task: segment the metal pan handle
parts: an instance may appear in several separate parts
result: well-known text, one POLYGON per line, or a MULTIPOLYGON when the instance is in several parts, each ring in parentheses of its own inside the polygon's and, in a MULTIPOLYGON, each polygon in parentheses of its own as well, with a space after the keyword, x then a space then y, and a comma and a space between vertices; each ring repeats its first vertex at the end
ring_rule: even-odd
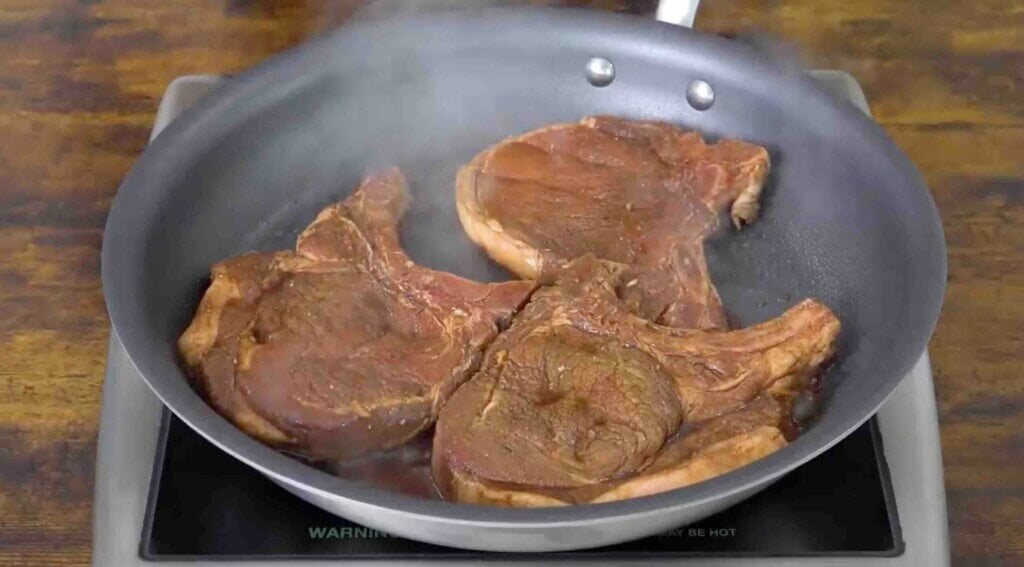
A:
POLYGON ((660 0, 657 6, 656 13, 656 19, 659 21, 685 27, 692 28, 699 4, 701 0, 660 0))

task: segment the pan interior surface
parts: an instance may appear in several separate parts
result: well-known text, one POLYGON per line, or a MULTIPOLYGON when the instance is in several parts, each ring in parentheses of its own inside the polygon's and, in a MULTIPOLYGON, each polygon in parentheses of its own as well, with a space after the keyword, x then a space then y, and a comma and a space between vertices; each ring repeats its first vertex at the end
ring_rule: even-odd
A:
POLYGON ((640 19, 571 11, 501 10, 360 23, 327 35, 239 76, 165 130, 147 150, 121 188, 108 221, 103 250, 103 285, 113 324, 134 365, 166 404, 189 424, 229 452, 285 483, 335 497, 448 521, 523 526, 609 520, 654 509, 693 506, 766 482, 833 445, 875 411, 923 351, 936 319, 945 279, 944 244, 932 201, 913 168, 876 126, 851 107, 833 101, 798 72, 775 66, 730 41, 640 19), (560 510, 498 510, 419 500, 338 479, 261 446, 218 417, 190 388, 175 354, 175 341, 192 316, 212 263, 247 251, 285 249, 322 206, 345 197, 369 170, 396 165, 407 174, 414 201, 401 226, 402 243, 414 260, 427 266, 486 282, 510 278, 464 236, 454 209, 454 171, 480 150, 508 136, 554 122, 574 121, 595 113, 664 120, 716 137, 738 137, 768 146, 773 162, 760 220, 737 234, 729 228, 707 243, 712 274, 734 325, 747 325, 773 317, 804 297, 817 297, 835 310, 844 325, 836 361, 825 375, 822 414, 803 436, 780 452, 740 470, 690 488, 632 501, 560 510), (616 67, 614 83, 598 89, 585 80, 584 68, 592 57, 607 57, 616 67), (686 100, 686 87, 697 78, 714 86, 714 106, 697 112, 686 100))

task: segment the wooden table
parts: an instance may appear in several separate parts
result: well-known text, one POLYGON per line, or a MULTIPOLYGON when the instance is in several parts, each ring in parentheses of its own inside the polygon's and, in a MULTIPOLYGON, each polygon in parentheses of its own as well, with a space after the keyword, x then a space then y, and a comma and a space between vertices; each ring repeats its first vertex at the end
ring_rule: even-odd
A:
MULTIPOLYGON (((181 74, 235 72, 347 19, 367 2, 221 0, 216 2, 4 0, 0 4, 0 402, 0 564, 23 565, 85 564, 89 561, 94 454, 108 329, 99 276, 100 243, 105 216, 120 180, 145 145, 160 95, 170 80, 181 74)), ((765 30, 792 40, 812 66, 841 68, 853 73, 865 88, 876 119, 922 169, 941 211, 949 248, 949 285, 943 315, 931 345, 939 403, 954 564, 1024 564, 1024 348, 1024 5, 1014 0, 894 2, 890 0, 706 0, 696 26, 708 31, 765 30)), ((572 2, 623 11, 650 13, 654 0, 572 2)), ((369 2, 371 11, 410 5, 408 1, 369 2)))

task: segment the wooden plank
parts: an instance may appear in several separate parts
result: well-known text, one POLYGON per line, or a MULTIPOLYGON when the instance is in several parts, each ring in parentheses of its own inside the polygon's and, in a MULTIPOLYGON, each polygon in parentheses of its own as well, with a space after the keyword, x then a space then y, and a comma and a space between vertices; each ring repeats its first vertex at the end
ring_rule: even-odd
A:
MULTIPOLYGON (((89 562, 92 479, 99 400, 108 327, 99 280, 99 251, 104 217, 120 180, 144 146, 159 98, 170 79, 182 74, 235 72, 366 10, 378 16, 394 8, 421 10, 424 3, 349 0, 172 2, 144 1, 5 0, 0 13, 0 347, 0 565, 81 565, 89 562)), ((697 28, 715 32, 756 32, 784 38, 808 65, 848 69, 863 83, 877 119, 923 171, 940 209, 949 246, 950 278, 945 307, 931 349, 936 375, 955 565, 1024 564, 1024 407, 1024 388, 1018 360, 1024 344, 1024 164, 1020 151, 1024 146, 1024 4, 1013 0, 894 2, 886 0, 712 0, 702 6, 697 28)), ((654 0, 565 2, 636 13, 651 13, 654 0)))

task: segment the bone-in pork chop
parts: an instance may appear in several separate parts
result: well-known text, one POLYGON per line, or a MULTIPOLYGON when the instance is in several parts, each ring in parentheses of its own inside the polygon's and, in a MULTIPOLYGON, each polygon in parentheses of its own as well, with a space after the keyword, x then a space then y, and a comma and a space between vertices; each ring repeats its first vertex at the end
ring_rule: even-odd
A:
POLYGON ((769 417, 759 426, 702 437, 704 441, 677 449, 671 447, 681 430, 745 408, 751 400, 806 379, 830 356, 840 323, 827 306, 805 299, 778 318, 746 329, 730 332, 687 330, 657 325, 631 312, 616 295, 628 268, 586 256, 573 263, 552 287, 539 289, 511 325, 489 347, 479 372, 458 390, 442 410, 435 433, 432 467, 436 483, 446 499, 514 506, 548 506, 616 498, 685 485, 759 458, 785 443, 779 423, 769 417), (646 472, 661 474, 644 485, 620 486, 646 472))
POLYGON ((194 320, 179 340, 179 348, 201 394, 220 412, 249 434, 269 444, 315 460, 345 457, 399 445, 434 423, 442 403, 477 368, 484 349, 527 298, 535 285, 529 282, 482 284, 415 265, 399 246, 397 224, 408 200, 403 176, 397 170, 367 179, 347 200, 324 209, 298 239, 295 252, 247 255, 213 266, 213 279, 194 320))
POLYGON ((736 228, 756 218, 759 195, 770 165, 765 148, 737 140, 723 140, 708 146, 696 132, 680 130, 668 124, 596 116, 575 124, 556 124, 502 142, 482 152, 460 170, 457 180, 457 208, 462 225, 470 238, 499 263, 524 278, 537 278, 587 253, 638 268, 623 299, 639 314, 664 325, 689 328, 725 328, 726 324, 719 297, 709 278, 701 243, 714 228, 721 210, 728 208, 736 228))

